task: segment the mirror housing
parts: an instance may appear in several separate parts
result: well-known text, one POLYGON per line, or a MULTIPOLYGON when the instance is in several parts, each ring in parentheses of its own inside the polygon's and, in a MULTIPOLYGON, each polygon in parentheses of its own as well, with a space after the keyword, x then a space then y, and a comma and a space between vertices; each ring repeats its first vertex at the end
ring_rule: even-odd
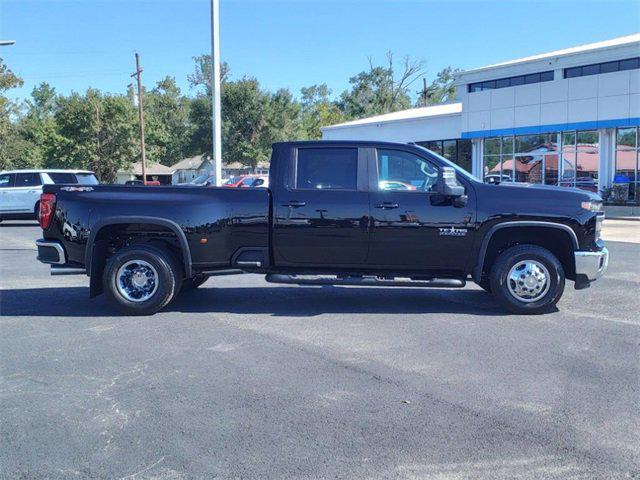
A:
POLYGON ((446 197, 458 198, 464 196, 465 192, 464 186, 459 183, 457 179, 455 169, 451 167, 441 167, 438 172, 438 178, 435 187, 436 192, 446 197))

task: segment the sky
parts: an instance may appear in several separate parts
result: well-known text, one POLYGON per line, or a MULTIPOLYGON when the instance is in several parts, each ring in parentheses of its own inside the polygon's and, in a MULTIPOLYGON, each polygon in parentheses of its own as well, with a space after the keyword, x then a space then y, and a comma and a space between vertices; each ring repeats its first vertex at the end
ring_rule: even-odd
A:
MULTIPOLYGON (((425 61, 426 77, 429 82, 439 70, 448 66, 466 69, 559 49, 640 32, 640 0, 525 1, 333 0, 220 0, 221 59, 229 63, 232 80, 247 76, 257 77, 264 89, 288 88, 297 97, 301 87, 326 82, 336 96, 349 87, 349 78, 368 68, 368 59, 382 63, 388 50, 399 60, 404 56, 425 61)), ((141 55, 144 85, 151 87, 166 75, 174 76, 185 93, 192 94, 186 77, 194 70, 193 56, 210 52, 210 0, 0 0, 0 39, 17 40, 14 46, 0 47, 0 55, 14 72, 24 79, 24 86, 7 93, 13 99, 26 98, 36 84, 45 81, 64 94, 74 91, 84 92, 89 86, 113 93, 124 93, 135 68, 134 51, 141 55)), ((422 87, 415 83, 413 93, 422 87)))

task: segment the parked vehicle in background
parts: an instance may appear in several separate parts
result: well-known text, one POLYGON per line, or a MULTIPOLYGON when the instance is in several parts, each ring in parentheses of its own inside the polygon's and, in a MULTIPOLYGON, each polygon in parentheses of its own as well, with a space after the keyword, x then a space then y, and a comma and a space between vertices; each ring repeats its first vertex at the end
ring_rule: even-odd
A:
POLYGON ((485 175, 484 181, 488 184, 497 184, 505 182, 513 182, 512 178, 508 175, 492 174, 488 174, 490 175, 485 175))
POLYGON ((407 183, 400 181, 394 181, 384 180, 379 182, 379 189, 382 190, 401 190, 399 191, 416 190, 417 187, 407 183))
POLYGON ((591 177, 577 177, 574 185, 573 179, 567 180, 562 179, 560 182, 560 186, 565 187, 574 187, 579 189, 597 193, 598 189, 597 180, 591 177))
POLYGON ((49 169, 43 170, 26 169, 22 170, 0 171, 0 221, 8 219, 37 219, 41 194, 43 185, 66 184, 95 185, 99 183, 93 172, 84 170, 61 170, 49 169))
POLYGON ((255 176, 250 186, 250 187, 255 188, 268 188, 269 186, 269 177, 267 176, 255 176))
POLYGON ((460 288, 470 279, 489 292, 508 310, 522 314, 543 313, 553 308, 563 293, 566 279, 573 281, 576 289, 584 289, 603 274, 608 264, 608 252, 600 236, 603 217, 601 197, 591 192, 509 182, 488 186, 439 155, 416 145, 379 142, 320 141, 276 143, 271 157, 270 188, 184 188, 163 186, 151 189, 110 186, 71 191, 54 186, 43 187, 41 223, 44 238, 37 241, 39 261, 52 264, 52 271, 89 274, 91 297, 104 292, 113 304, 128 314, 151 314, 163 308, 182 290, 199 287, 210 276, 247 272, 265 274, 268 282, 309 285, 341 285, 460 288), (392 184, 417 186, 415 190, 389 190, 381 187, 392 184))
POLYGON ((244 175, 232 177, 222 184, 222 187, 235 188, 246 188, 251 187, 257 177, 253 175, 244 175))

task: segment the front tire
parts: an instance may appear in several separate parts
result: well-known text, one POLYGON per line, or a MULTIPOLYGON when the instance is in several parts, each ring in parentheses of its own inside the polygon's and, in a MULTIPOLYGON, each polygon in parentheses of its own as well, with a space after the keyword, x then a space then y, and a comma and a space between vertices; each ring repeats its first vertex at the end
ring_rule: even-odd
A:
POLYGON ((557 257, 547 249, 534 245, 518 245, 505 250, 497 259, 492 268, 489 278, 492 292, 501 305, 511 312, 518 314, 539 314, 551 311, 563 294, 565 283, 565 272, 557 257))
POLYGON ((167 305, 181 288, 181 272, 173 257, 168 252, 154 246, 142 245, 136 245, 121 249, 108 259, 103 274, 103 286, 106 297, 113 305, 126 315, 149 315, 155 313, 167 305))

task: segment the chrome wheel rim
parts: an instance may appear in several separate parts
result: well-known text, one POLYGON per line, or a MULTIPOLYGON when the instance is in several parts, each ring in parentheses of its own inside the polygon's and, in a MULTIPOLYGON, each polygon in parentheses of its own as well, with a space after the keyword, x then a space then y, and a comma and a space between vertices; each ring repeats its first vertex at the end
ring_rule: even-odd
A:
POLYGON ((119 294, 128 301, 135 302, 143 302, 151 298, 157 290, 158 286, 158 274, 155 268, 148 262, 141 260, 130 260, 122 265, 118 270, 116 277, 116 287, 119 294))
POLYGON ((515 264, 510 270, 507 279, 507 284, 510 294, 519 301, 528 303, 536 301, 544 297, 550 288, 550 275, 548 270, 542 263, 532 260, 525 260, 515 264))

